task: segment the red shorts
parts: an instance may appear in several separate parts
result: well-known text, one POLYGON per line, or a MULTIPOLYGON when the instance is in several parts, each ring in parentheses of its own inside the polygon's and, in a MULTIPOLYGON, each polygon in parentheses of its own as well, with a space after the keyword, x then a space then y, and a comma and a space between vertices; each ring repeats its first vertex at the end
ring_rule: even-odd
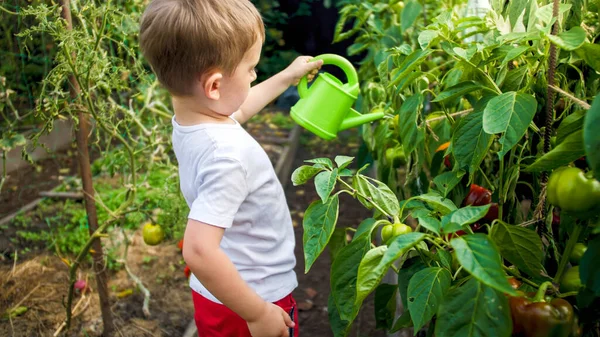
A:
MULTIPOLYGON (((216 303, 206 298, 194 291, 192 291, 193 300, 195 311, 194 317, 198 331, 198 337, 252 337, 248 329, 247 322, 234 312, 222 304, 216 303)), ((295 300, 291 294, 274 303, 286 311, 292 318, 295 323, 294 328, 289 330, 293 333, 293 337, 299 337, 298 311, 295 300)))

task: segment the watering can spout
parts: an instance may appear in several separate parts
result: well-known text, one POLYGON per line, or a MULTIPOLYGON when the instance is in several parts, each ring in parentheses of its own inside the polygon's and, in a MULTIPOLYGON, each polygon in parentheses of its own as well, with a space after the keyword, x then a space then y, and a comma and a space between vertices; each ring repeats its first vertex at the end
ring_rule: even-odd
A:
POLYGON ((353 109, 351 107, 345 119, 342 122, 339 131, 343 130, 358 126, 363 124, 372 122, 380 119, 384 117, 384 112, 377 112, 365 114, 361 114, 353 109))

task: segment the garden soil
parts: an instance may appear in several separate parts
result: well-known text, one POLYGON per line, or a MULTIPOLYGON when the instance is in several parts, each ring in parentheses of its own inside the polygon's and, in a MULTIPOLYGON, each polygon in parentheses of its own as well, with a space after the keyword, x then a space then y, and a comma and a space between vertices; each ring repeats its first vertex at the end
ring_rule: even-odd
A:
MULTIPOLYGON (((79 336, 99 336, 102 330, 102 324, 92 269, 79 269, 79 279, 87 279, 90 290, 76 295, 73 302, 74 316, 71 330, 67 333, 61 327, 65 318, 64 302, 68 288, 68 267, 58 255, 43 250, 34 250, 23 256, 10 254, 14 259, 0 258, 0 336, 20 337, 79 336), (6 316, 13 309, 16 315, 6 316)), ((190 291, 183 273, 184 263, 175 242, 166 242, 156 246, 146 246, 141 237, 141 232, 117 233, 127 235, 131 241, 127 257, 127 264, 131 272, 137 276, 151 293, 149 305, 150 316, 146 317, 142 309, 145 298, 125 270, 110 273, 109 287, 113 312, 118 330, 117 336, 182 336, 193 316, 193 308, 190 291)), ((309 204, 318 198, 312 183, 296 187, 289 183, 286 187, 286 195, 295 225, 297 268, 299 286, 293 293, 299 304, 299 320, 302 336, 309 337, 333 336, 328 323, 327 302, 330 286, 329 276, 330 262, 327 249, 317 260, 308 274, 304 274, 304 259, 302 245, 302 217, 309 204)), ((2 214, 6 215, 26 204, 37 192, 49 189, 48 177, 64 174, 77 172, 70 157, 65 155, 63 159, 55 158, 41 169, 27 171, 27 185, 22 184, 23 179, 9 186, 12 197, 2 196, 2 214), (18 191, 23 185, 28 191, 18 191)), ((322 157, 333 158, 336 154, 355 155, 358 150, 358 141, 352 133, 346 133, 338 140, 326 142, 304 132, 293 167, 298 167, 307 159, 322 157)), ((350 335, 354 337, 364 336, 377 337, 386 336, 382 331, 375 331, 372 295, 366 300, 350 335)), ((341 199, 338 226, 356 226, 371 213, 345 194, 341 199)))

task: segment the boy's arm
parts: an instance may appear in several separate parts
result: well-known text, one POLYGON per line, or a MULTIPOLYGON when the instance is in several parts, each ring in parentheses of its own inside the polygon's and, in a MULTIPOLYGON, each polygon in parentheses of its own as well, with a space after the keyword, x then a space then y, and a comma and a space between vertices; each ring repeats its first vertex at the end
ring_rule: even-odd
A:
POLYGON ((192 272, 210 292, 226 306, 246 320, 252 332, 258 336, 287 336, 286 330, 294 325, 289 316, 280 308, 270 303, 266 302, 243 281, 232 262, 219 247, 225 229, 189 219, 186 227, 183 254, 185 260, 192 272))
POLYGON ((235 118, 239 123, 243 123, 252 117, 265 107, 269 103, 279 96, 291 85, 297 85, 301 78, 308 74, 311 81, 323 62, 321 60, 313 62, 309 62, 312 58, 308 56, 300 56, 285 69, 272 77, 252 87, 246 100, 242 105, 239 111, 235 113, 235 118))

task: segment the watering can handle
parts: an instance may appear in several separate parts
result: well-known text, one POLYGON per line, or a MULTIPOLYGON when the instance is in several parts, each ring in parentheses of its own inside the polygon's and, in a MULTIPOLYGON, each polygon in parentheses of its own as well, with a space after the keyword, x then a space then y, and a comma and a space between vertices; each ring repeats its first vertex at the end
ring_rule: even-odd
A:
MULTIPOLYGON (((358 76, 356 71, 353 65, 346 59, 338 55, 334 54, 323 54, 313 58, 310 62, 321 60, 323 60, 323 65, 329 64, 337 66, 343 70, 346 75, 349 84, 353 87, 358 83, 358 76)), ((305 97, 308 92, 308 85, 307 76, 303 76, 298 85, 298 91, 301 98, 305 97)))

